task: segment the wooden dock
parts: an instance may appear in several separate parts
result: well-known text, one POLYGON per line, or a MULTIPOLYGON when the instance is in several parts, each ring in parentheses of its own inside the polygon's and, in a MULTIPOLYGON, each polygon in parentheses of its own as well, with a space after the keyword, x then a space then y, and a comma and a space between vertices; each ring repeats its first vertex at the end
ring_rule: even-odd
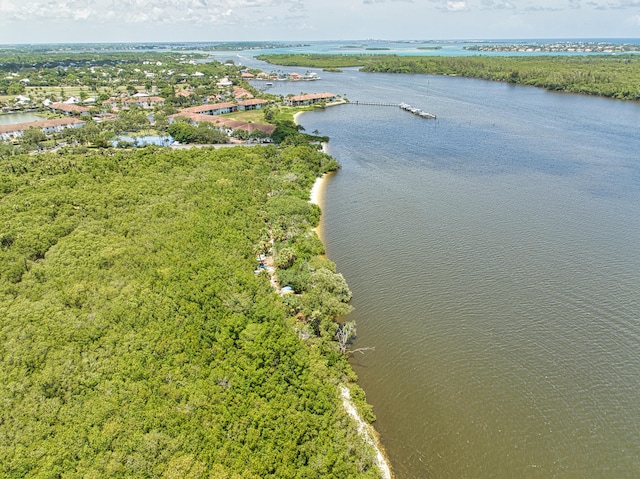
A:
POLYGON ((394 107, 402 109, 422 118, 429 119, 436 119, 436 115, 432 114, 411 106, 405 103, 401 103, 399 104, 395 103, 356 101, 352 101, 347 104, 358 105, 373 106, 394 107))
POLYGON ((357 101, 353 102, 348 102, 351 104, 358 105, 375 106, 396 107, 400 107, 400 104, 395 103, 391 103, 371 102, 366 102, 357 101))

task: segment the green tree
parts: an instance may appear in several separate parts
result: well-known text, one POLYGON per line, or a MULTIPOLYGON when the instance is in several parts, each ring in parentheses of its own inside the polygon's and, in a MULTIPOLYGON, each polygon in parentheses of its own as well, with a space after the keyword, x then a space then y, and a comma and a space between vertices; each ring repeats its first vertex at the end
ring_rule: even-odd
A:
POLYGON ((12 83, 7 87, 6 91, 8 95, 19 95, 24 93, 26 89, 26 88, 23 84, 19 83, 12 83))
POLYGON ((44 132, 39 128, 31 127, 23 133, 22 139, 25 144, 34 147, 36 147, 46 140, 46 136, 44 132))

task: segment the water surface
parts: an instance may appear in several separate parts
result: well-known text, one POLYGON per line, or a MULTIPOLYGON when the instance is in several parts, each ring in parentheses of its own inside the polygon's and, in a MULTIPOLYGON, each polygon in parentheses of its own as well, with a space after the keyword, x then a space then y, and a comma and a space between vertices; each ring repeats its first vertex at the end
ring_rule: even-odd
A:
POLYGON ((10 125, 45 120, 45 118, 37 116, 33 113, 25 112, 27 113, 20 113, 0 114, 0 125, 10 125))
POLYGON ((341 74, 323 74, 323 84, 311 87, 348 95, 351 100, 405 102, 439 115, 436 121, 421 119, 395 108, 346 105, 300 117, 307 130, 331 136, 330 151, 344 167, 328 181, 323 208, 322 232, 328 252, 353 289, 358 346, 374 346, 376 350, 354 357, 353 365, 379 419, 376 423, 398 478, 609 478, 640 477, 640 173, 640 106, 632 103, 546 92, 538 89, 468 79, 406 75, 372 75, 349 70, 341 74))

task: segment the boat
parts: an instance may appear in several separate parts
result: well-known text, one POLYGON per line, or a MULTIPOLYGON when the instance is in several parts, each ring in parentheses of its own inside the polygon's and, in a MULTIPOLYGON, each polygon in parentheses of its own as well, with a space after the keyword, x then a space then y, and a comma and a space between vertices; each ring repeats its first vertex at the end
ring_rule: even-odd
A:
POLYGON ((424 111, 420 109, 413 107, 410 105, 406 103, 400 103, 399 106, 402 109, 422 118, 431 119, 436 119, 436 116, 430 113, 424 111))

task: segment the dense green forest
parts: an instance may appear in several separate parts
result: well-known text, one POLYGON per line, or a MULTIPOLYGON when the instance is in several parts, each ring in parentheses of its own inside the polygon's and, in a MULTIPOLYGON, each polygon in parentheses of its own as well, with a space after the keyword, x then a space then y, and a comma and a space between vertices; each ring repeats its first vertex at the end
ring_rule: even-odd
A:
POLYGON ((205 58, 204 54, 188 54, 144 51, 140 52, 102 52, 98 55, 94 52, 79 51, 55 52, 18 49, 0 48, 0 70, 7 71, 16 71, 27 68, 37 69, 44 68, 115 65, 136 64, 142 64, 142 62, 177 62, 189 58, 205 58))
MULTIPOLYGON (((0 476, 4 478, 378 478, 372 448, 364 443, 341 405, 338 386, 346 382, 362 406, 363 392, 353 384, 354 375, 334 338, 339 327, 334 318, 349 311, 350 291, 332 263, 321 255, 324 247, 311 227, 317 224, 320 208, 308 202, 310 187, 318 175, 338 168, 335 160, 309 146, 173 150, 150 147, 138 150, 103 149, 82 153, 23 155, 0 160, 0 476), (260 253, 274 260, 281 285, 290 285, 297 294, 279 296, 272 287, 269 275, 257 268, 260 253)), ((363 405, 362 412, 371 419, 373 415, 363 405)))
POLYGON ((357 66, 364 72, 402 73, 415 73, 441 75, 455 75, 541 87, 550 90, 610 97, 627 100, 640 100, 640 58, 633 55, 607 56, 532 56, 528 57, 504 56, 467 56, 463 57, 429 56, 363 55, 274 54, 264 55, 257 58, 279 65, 326 68, 357 66))
POLYGON ((374 54, 367 55, 347 54, 309 54, 300 53, 296 54, 266 54, 258 55, 254 58, 276 65, 308 67, 313 68, 335 68, 361 66, 365 65, 368 59, 376 58, 374 54))

